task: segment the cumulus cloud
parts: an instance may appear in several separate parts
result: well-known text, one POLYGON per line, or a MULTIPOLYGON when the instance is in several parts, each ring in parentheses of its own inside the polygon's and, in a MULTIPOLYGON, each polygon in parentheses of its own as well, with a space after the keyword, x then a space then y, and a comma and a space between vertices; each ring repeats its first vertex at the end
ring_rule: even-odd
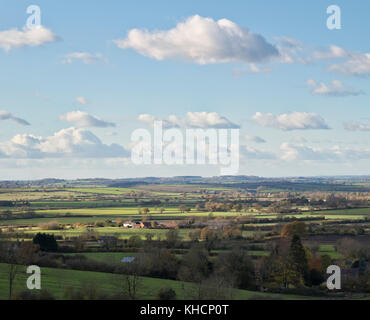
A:
POLYGON ((57 41, 58 37, 50 30, 42 26, 37 26, 29 30, 26 26, 21 31, 16 28, 4 31, 0 31, 0 47, 6 51, 8 51, 14 48, 21 48, 26 46, 30 46, 34 47, 43 45, 43 44, 57 41))
POLYGON ((87 105, 87 101, 85 97, 81 96, 80 96, 76 98, 76 101, 81 104, 85 106, 87 105))
POLYGON ((287 161, 302 160, 326 160, 330 157, 330 153, 323 152, 322 150, 313 148, 308 146, 291 144, 292 143, 284 142, 280 147, 281 152, 280 159, 283 160, 287 161))
POLYGON ((350 121, 352 122, 348 122, 344 123, 344 128, 349 131, 370 131, 370 125, 369 123, 367 124, 360 123, 355 121, 350 121))
POLYGON ((27 126, 31 124, 30 123, 23 119, 16 117, 12 114, 8 112, 1 110, 0 111, 0 120, 11 120, 21 125, 27 126))
POLYGON ((156 119, 153 115, 147 114, 140 114, 137 119, 138 121, 148 124, 148 125, 152 125, 154 122, 155 121, 159 119, 156 119))
POLYGON ((233 123, 226 118, 219 115, 218 113, 214 112, 209 113, 205 112, 188 112, 185 118, 176 121, 176 118, 170 118, 174 123, 179 122, 180 124, 184 122, 184 126, 194 128, 239 128, 239 126, 233 123))
MULTIPOLYGON (((215 112, 207 113, 209 112, 187 112, 183 118, 180 118, 175 115, 170 115, 167 119, 163 120, 163 126, 166 127, 194 128, 223 128, 227 129, 238 128, 240 127, 236 124, 232 123, 231 121, 215 112)), ((146 114, 141 114, 138 118, 139 121, 152 125, 154 121, 158 119, 152 115, 146 114)))
POLYGON ((0 158, 56 158, 60 157, 83 158, 94 158, 125 157, 129 156, 128 152, 121 146, 116 144, 108 145, 102 143, 100 139, 91 132, 84 129, 71 127, 73 128, 63 129, 57 132, 53 136, 43 137, 26 134, 15 135, 10 141, 0 142, 0 158))
POLYGON ((82 111, 73 111, 61 116, 60 115, 60 120, 69 122, 74 124, 75 126, 80 127, 99 127, 103 128, 108 127, 113 127, 117 126, 113 123, 104 121, 94 116, 82 111))
POLYGON ((338 46, 332 45, 329 48, 329 50, 323 51, 314 51, 313 56, 317 59, 335 59, 348 57, 350 55, 349 51, 346 50, 338 46))
POLYGON ((322 82, 319 83, 312 79, 308 79, 306 83, 308 84, 308 86, 312 88, 312 94, 317 95, 330 96, 334 97, 357 96, 363 94, 363 92, 359 90, 356 90, 350 87, 345 85, 342 81, 337 80, 333 80, 330 85, 329 83, 328 85, 322 82))
POLYGON ((68 54, 64 56, 63 63, 70 64, 74 62, 75 61, 80 61, 84 64, 95 64, 100 62, 104 63, 108 62, 104 58, 102 54, 98 53, 94 54, 86 52, 74 52, 68 54))
POLYGON ((343 147, 335 146, 326 149, 320 148, 315 148, 308 146, 300 145, 296 145, 285 142, 280 147, 281 152, 280 157, 281 160, 290 161, 302 160, 317 161, 355 161, 363 159, 370 159, 370 149, 352 149, 343 147))
POLYGON ((294 39, 286 37, 277 37, 278 44, 276 46, 279 52, 279 57, 275 58, 278 62, 291 64, 292 63, 299 63, 306 64, 311 62, 312 58, 307 56, 305 49, 302 43, 294 39))
POLYGON ((330 65, 327 70, 345 75, 354 76, 366 76, 370 75, 370 53, 361 54, 353 53, 348 60, 342 63, 330 65))
POLYGON ((198 15, 195 15, 188 18, 183 22, 177 24, 175 28, 165 31, 153 31, 134 29, 130 30, 126 38, 114 41, 120 49, 132 49, 145 56, 158 60, 172 59, 189 61, 199 64, 209 64, 235 62, 254 63, 264 62, 279 55, 278 49, 273 45, 269 43, 260 35, 256 34, 245 28, 240 27, 235 23, 227 19, 223 19, 216 21, 211 18, 205 18, 198 15))
POLYGON ((264 114, 258 112, 253 116, 253 120, 261 126, 274 128, 288 131, 291 130, 297 130, 320 129, 330 129, 322 117, 315 113, 299 112, 294 112, 286 114, 274 115, 270 113, 264 114))
POLYGON ((370 53, 361 53, 349 51, 337 46, 331 45, 329 51, 318 51, 314 52, 314 57, 318 59, 344 59, 344 61, 329 66, 328 69, 330 71, 349 76, 366 76, 370 75, 370 53))
POLYGON ((266 141, 262 138, 258 136, 249 135, 245 135, 244 138, 247 141, 257 143, 266 143, 266 141))

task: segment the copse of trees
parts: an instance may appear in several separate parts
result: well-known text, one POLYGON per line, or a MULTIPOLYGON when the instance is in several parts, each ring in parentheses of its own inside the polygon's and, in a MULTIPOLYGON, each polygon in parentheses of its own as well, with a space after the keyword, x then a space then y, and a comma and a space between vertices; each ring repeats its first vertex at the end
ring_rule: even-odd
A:
POLYGON ((240 289, 255 289, 255 271, 253 263, 246 249, 239 247, 234 247, 231 251, 220 255, 217 260, 215 267, 215 274, 219 277, 223 277, 227 282, 240 289))
POLYGON ((367 246, 351 238, 344 238, 340 240, 339 240, 336 245, 337 251, 342 254, 345 259, 359 259, 363 258, 368 259, 370 260, 370 250, 369 246, 367 246))
POLYGON ((13 207, 17 204, 15 202, 11 201, 0 201, 0 207, 13 207))
POLYGON ((262 258, 258 266, 258 272, 260 276, 260 285, 272 288, 301 288, 320 285, 323 281, 327 266, 331 264, 331 259, 327 256, 318 256, 316 253, 311 256, 307 248, 304 247, 299 236, 295 234, 290 241, 286 239, 281 240, 276 246, 273 246, 270 256, 262 258))
POLYGON ((38 233, 33 239, 33 243, 39 245, 41 251, 54 252, 56 252, 58 249, 58 244, 54 236, 55 235, 40 233, 38 233))
POLYGON ((201 229, 196 229, 193 231, 189 232, 189 237, 193 242, 200 241, 204 241, 211 245, 221 240, 238 240, 242 239, 242 231, 239 227, 233 226, 227 226, 220 228, 212 228, 207 226, 201 229))
POLYGON ((166 240, 168 244, 169 247, 171 248, 175 247, 180 240, 179 231, 175 229, 171 229, 173 230, 169 230, 166 235, 166 240))
POLYGON ((144 248, 143 252, 137 255, 135 261, 137 269, 140 270, 140 275, 159 278, 170 279, 176 279, 177 271, 179 266, 179 262, 175 254, 171 253, 169 249, 163 248, 151 247, 144 248))
POLYGON ((212 265, 209 259, 209 253, 201 244, 196 244, 189 250, 187 254, 184 255, 181 265, 178 272, 178 279, 182 281, 186 281, 199 283, 203 280, 207 279, 211 273, 212 269, 212 265))
POLYGON ((292 222, 284 225, 281 232, 281 237, 284 238, 289 238, 295 235, 297 235, 300 237, 301 237, 305 236, 307 232, 306 225, 304 222, 298 221, 294 221, 292 222))

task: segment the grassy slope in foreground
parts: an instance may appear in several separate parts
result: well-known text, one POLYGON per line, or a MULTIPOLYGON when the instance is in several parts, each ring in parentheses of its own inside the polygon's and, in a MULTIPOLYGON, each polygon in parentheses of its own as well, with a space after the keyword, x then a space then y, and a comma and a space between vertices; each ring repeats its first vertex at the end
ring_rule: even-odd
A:
MULTIPOLYGON (((109 293, 116 293, 119 289, 117 285, 122 276, 112 274, 96 272, 70 270, 49 268, 41 268, 41 283, 42 289, 48 290, 54 294, 57 299, 62 299, 64 290, 69 287, 79 288, 85 283, 94 283, 101 291, 109 293)), ((172 280, 142 277, 141 286, 139 293, 139 299, 155 299, 157 293, 160 288, 169 286, 176 291, 178 299, 186 299, 185 291, 181 288, 183 283, 186 291, 195 285, 172 280)), ((0 263, 0 299, 8 299, 8 283, 6 271, 8 267, 6 264, 0 263)), ((26 283, 27 275, 25 272, 25 267, 20 267, 21 272, 17 277, 13 291, 26 290, 26 283)), ((246 300, 254 296, 263 294, 257 292, 242 290, 236 290, 235 299, 246 300)), ((307 297, 303 297, 292 295, 267 294, 272 297, 288 299, 307 299, 307 297)))

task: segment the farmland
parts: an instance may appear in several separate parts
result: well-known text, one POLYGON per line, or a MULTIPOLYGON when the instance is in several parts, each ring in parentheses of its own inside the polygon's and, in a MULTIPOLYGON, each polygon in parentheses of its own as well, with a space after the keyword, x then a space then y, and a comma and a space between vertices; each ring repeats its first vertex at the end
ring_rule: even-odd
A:
MULTIPOLYGON (((313 290, 311 280, 298 280, 307 281, 305 289, 299 289, 294 281, 284 289, 280 279, 271 273, 263 284, 257 274, 270 272, 269 266, 282 254, 294 235, 299 237, 307 255, 308 266, 323 274, 325 263, 336 263, 347 269, 366 258, 370 241, 370 192, 368 185, 347 181, 342 186, 337 180, 334 184, 308 181, 299 182, 251 181, 234 181, 230 178, 223 183, 205 179, 181 178, 179 182, 172 179, 151 183, 144 179, 125 187, 126 182, 106 181, 66 181, 45 185, 37 183, 19 186, 10 185, 0 188, 0 244, 4 246, 16 245, 20 251, 27 250, 29 261, 41 265, 43 274, 43 287, 52 293, 55 298, 64 300, 66 289, 84 290, 94 282, 100 289, 100 294, 113 295, 118 292, 116 286, 126 274, 138 276, 142 285, 135 298, 157 299, 158 289, 169 287, 174 290, 177 299, 189 298, 190 291, 205 290, 206 294, 213 294, 212 281, 221 281, 219 270, 226 264, 231 271, 234 266, 227 264, 231 256, 237 255, 250 266, 247 282, 217 293, 228 299, 248 299, 266 294, 275 299, 298 299, 327 298, 329 293, 317 286, 313 290), (50 252, 33 248, 34 239, 41 234, 52 235, 56 241, 57 251, 50 252), (195 277, 188 270, 188 261, 198 256, 208 263, 207 271, 195 277), (134 258, 134 263, 125 266, 121 261, 125 257, 134 258), (154 264, 164 260, 170 264, 158 267, 154 264), (283 251, 276 257, 276 247, 283 251), (265 287, 261 293, 259 287, 265 287)), ((5 299, 7 294, 7 259, 5 254, 0 261, 0 298, 5 299)), ((24 290, 25 280, 24 265, 14 283, 14 293, 24 290)), ((364 299, 366 296, 366 280, 361 291, 364 299)), ((342 292, 340 297, 346 297, 346 292, 342 292)))
MULTIPOLYGON (((121 279, 120 275, 113 275, 104 273, 57 269, 47 268, 43 268, 43 289, 50 291, 59 299, 63 299, 66 288, 72 288, 76 289, 81 288, 94 281, 95 287, 100 287, 103 292, 108 294, 118 292, 120 289, 118 285, 121 279)), ((174 289, 179 299, 188 299, 191 294, 195 289, 194 285, 190 283, 185 283, 180 281, 157 279, 154 278, 140 277, 140 289, 138 295, 140 299, 147 300, 156 299, 156 294, 159 288, 166 287, 170 287, 174 289)), ((4 280, 7 268, 7 264, 0 264, 0 299, 7 299, 7 284, 4 280)), ((264 297, 262 293, 244 290, 236 290, 234 299, 245 300, 252 299, 259 296, 264 297)), ((287 299, 294 300, 307 298, 302 296, 296 295, 270 294, 269 297, 275 299, 287 299)), ((15 285, 19 291, 26 290, 26 273, 22 272, 15 285)))

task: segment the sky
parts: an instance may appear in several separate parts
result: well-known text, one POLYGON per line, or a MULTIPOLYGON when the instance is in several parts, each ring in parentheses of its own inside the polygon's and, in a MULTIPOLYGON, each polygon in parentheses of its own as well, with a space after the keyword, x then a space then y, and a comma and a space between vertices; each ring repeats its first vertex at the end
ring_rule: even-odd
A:
POLYGON ((236 1, 172 1, 158 0, 112 1, 18 1, 1 0, 0 12, 0 180, 55 178, 119 178, 153 176, 193 175, 212 176, 220 174, 219 165, 134 165, 130 155, 134 145, 131 135, 137 129, 153 130, 153 120, 163 120, 168 128, 189 129, 240 129, 240 163, 238 174, 271 177, 281 176, 368 175, 370 155, 369 137, 370 129, 369 81, 370 71, 369 13, 370 3, 364 0, 354 1, 345 0, 308 2, 288 0, 236 1), (329 29, 327 8, 334 4, 340 8, 340 29, 329 29), (33 18, 36 11, 27 13, 27 7, 37 5, 40 11, 40 24, 33 18))

